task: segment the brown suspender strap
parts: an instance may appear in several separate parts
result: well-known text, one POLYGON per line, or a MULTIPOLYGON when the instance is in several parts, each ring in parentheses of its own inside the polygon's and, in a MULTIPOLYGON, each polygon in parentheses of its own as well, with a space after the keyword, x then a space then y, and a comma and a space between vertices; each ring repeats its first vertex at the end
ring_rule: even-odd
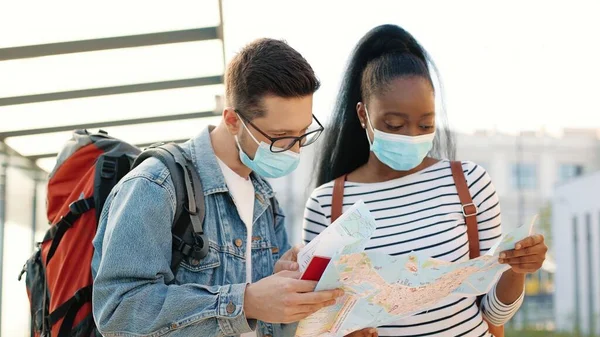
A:
POLYGON ((334 180, 334 184, 332 198, 331 221, 332 223, 338 218, 342 215, 343 203, 344 191, 345 183, 347 175, 343 175, 334 180))
MULTIPOLYGON (((450 164, 453 177, 462 207, 462 212, 466 222, 469 245, 469 251, 470 259, 472 259, 480 256, 480 251, 478 230, 477 215, 478 211, 477 207, 473 202, 462 167, 462 163, 457 161, 452 161, 450 164)), ((504 327, 491 325, 488 321, 489 332, 496 337, 504 337, 504 327)), ((481 298, 480 297, 477 302, 479 306, 481 298)))
POLYGON ((470 259, 477 258, 480 254, 477 217, 476 216, 478 211, 476 205, 474 205, 466 180, 462 167, 462 163, 457 161, 452 161, 450 164, 452 173, 461 204, 462 212, 466 222, 469 245, 469 253, 470 259))

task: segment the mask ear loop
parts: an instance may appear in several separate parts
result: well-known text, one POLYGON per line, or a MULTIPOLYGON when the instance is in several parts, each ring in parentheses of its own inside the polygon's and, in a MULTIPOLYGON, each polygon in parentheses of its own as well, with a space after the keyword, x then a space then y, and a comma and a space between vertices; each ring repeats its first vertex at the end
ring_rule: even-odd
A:
MULTIPOLYGON (((260 145, 260 143, 254 136, 245 123, 241 117, 237 114, 239 120, 242 124, 245 130, 249 133, 250 137, 254 140, 257 145, 260 145)), ((236 137, 236 142, 237 140, 237 134, 236 137)), ((238 145, 239 147, 239 143, 238 141, 238 145)))

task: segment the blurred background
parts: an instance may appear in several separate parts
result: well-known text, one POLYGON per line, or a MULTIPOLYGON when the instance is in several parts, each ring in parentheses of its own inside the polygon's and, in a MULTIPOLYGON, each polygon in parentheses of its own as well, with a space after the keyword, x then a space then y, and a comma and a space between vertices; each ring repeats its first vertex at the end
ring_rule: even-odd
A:
MULTIPOLYGON (((477 162, 488 170, 500 195, 504 231, 528 222, 538 213, 537 231, 545 234, 551 248, 543 269, 527 278, 525 304, 508 325, 510 336, 600 336, 600 199, 594 194, 600 187, 600 107, 599 98, 600 58, 600 1, 564 1, 394 1, 372 0, 367 2, 329 1, 206 0, 158 2, 137 1, 88 3, 72 1, 36 2, 0 1, 0 336, 29 336, 29 307, 24 282, 17 282, 19 271, 49 226, 45 213, 45 178, 54 165, 56 155, 74 128, 98 129, 142 147, 158 141, 185 141, 209 124, 218 123, 224 95, 223 74, 226 63, 245 44, 261 36, 284 39, 306 57, 323 83, 315 96, 314 113, 327 127, 344 67, 354 45, 370 28, 383 23, 399 24, 413 34, 431 54, 441 73, 444 106, 458 143, 458 159, 477 162)), ((287 215, 289 235, 294 243, 300 242, 303 205, 313 187, 315 145, 303 151, 301 166, 290 176, 272 181, 287 215)))

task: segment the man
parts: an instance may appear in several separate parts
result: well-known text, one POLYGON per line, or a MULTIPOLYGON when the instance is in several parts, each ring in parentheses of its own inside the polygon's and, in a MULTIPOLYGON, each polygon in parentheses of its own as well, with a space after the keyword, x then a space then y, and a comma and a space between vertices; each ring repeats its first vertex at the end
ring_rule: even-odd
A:
POLYGON ((282 41, 261 39, 245 47, 229 64, 226 75, 226 93, 227 103, 220 126, 208 128, 182 146, 193 160, 201 179, 205 198, 206 214, 203 227, 210 243, 208 255, 201 260, 184 259, 175 277, 170 269, 172 249, 171 228, 176 206, 174 188, 167 169, 156 159, 146 160, 123 179, 111 193, 103 210, 94 244, 95 251, 91 269, 94 275, 93 312, 99 331, 105 336, 218 336, 247 335, 255 329, 258 336, 282 336, 287 323, 295 322, 332 303, 341 295, 341 290, 313 292, 316 283, 299 280, 294 249, 290 249, 280 209, 272 210, 273 190, 262 177, 274 178, 283 176, 294 170, 298 164, 300 148, 314 142, 323 129, 312 115, 312 98, 319 85, 312 68, 300 54, 282 41))

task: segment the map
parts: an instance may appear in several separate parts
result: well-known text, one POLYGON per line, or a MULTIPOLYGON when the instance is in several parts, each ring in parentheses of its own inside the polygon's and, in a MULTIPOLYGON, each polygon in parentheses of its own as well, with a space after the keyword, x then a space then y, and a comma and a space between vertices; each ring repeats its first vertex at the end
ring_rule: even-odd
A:
POLYGON ((531 234, 533 222, 528 226, 522 226, 503 236, 499 242, 484 255, 472 260, 453 263, 431 258, 415 252, 399 256, 391 256, 376 252, 363 252, 341 253, 335 255, 327 266, 317 286, 316 291, 330 289, 341 288, 345 290, 345 296, 339 299, 334 306, 324 308, 300 322, 295 337, 332 336, 342 336, 363 328, 380 326, 427 310, 449 297, 473 297, 488 293, 503 273, 511 267, 498 263, 498 255, 505 250, 514 249, 515 244, 531 234))
POLYGON ((305 271, 314 256, 330 258, 338 254, 346 254, 359 252, 363 251, 375 230, 376 226, 375 220, 361 199, 349 209, 302 249, 298 254, 298 261, 301 273, 305 271))

